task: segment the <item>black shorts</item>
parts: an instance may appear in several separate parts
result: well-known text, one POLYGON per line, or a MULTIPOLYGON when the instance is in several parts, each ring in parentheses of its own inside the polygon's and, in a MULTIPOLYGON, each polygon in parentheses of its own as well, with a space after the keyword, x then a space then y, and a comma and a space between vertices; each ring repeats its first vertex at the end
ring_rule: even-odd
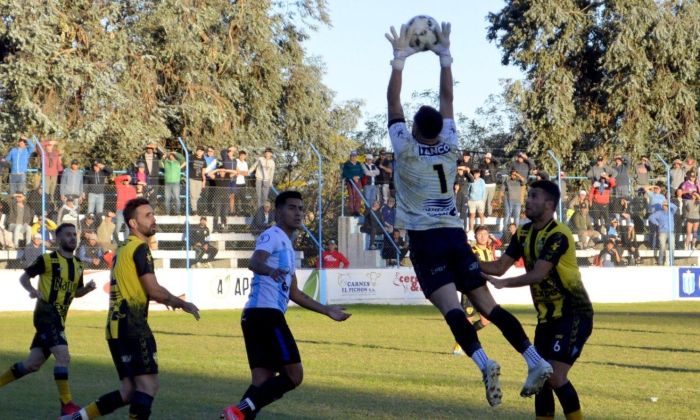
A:
POLYGON ((127 337, 107 340, 110 352, 120 380, 126 378, 132 378, 137 376, 154 374, 158 374, 157 353, 157 349, 156 342, 152 334, 139 337, 127 337))
POLYGON ((537 350, 544 359, 557 361, 571 365, 578 359, 587 340, 591 336, 593 323, 592 318, 588 316, 572 315, 568 315, 564 317, 538 324, 535 331, 535 346, 537 350))
POLYGON ((424 231, 408 231, 410 255, 418 281, 426 298, 441 287, 453 282, 458 290, 465 293, 485 285, 485 281, 481 276, 481 272, 477 258, 468 244, 465 232, 459 228, 437 228, 424 231))
POLYGON ((279 310, 268 308, 254 308, 244 310, 241 320, 241 324, 250 368, 263 368, 278 371, 284 366, 301 362, 299 352, 294 338, 287 324, 283 313, 279 310))
POLYGON ((65 333, 65 329, 60 315, 54 305, 38 301, 34 313, 33 321, 36 332, 29 349, 38 348, 42 350, 46 359, 51 355, 49 348, 60 345, 68 345, 65 333))

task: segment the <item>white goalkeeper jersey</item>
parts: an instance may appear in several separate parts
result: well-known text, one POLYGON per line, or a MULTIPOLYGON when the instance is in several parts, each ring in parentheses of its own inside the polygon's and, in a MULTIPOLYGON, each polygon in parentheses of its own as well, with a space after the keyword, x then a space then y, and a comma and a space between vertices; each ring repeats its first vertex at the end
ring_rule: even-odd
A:
POLYGON ((457 215, 453 187, 456 176, 456 163, 459 157, 458 140, 455 123, 452 119, 444 119, 438 143, 431 145, 419 143, 413 136, 403 120, 390 123, 389 132, 395 156, 394 181, 397 198, 396 226, 403 229, 414 230, 424 230, 447 227, 464 228, 457 215))
POLYGON ((272 277, 255 273, 253 277, 250 294, 244 308, 271 308, 286 312, 289 300, 289 292, 293 276, 295 272, 295 253, 290 238, 278 226, 273 226, 264 231, 257 239, 255 250, 262 250, 271 254, 265 263, 272 268, 279 268, 288 270, 288 274, 280 281, 276 281, 272 277))

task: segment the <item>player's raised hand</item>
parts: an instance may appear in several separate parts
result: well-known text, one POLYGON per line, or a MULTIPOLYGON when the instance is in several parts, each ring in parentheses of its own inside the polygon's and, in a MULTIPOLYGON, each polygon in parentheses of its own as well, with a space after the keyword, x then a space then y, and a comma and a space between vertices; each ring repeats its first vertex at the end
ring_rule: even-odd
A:
POLYGON ((95 290, 96 289, 96 285, 94 280, 92 280, 86 284, 85 287, 87 290, 87 292, 90 292, 95 290))
POLYGON ((399 35, 393 26, 390 27, 390 33, 386 33, 385 36, 389 41, 392 44, 394 57, 395 60, 403 60, 418 51, 409 45, 410 38, 412 34, 412 30, 405 24, 403 24, 400 29, 399 35))
POLYGON ((326 315, 332 319, 336 321, 343 321, 349 318, 351 314, 345 312, 345 308, 337 305, 326 305, 326 315))
POLYGON ((190 302, 185 302, 182 307, 182 310, 186 312, 187 313, 192 314, 197 321, 200 319, 199 309, 192 303, 190 302))
POLYGON ((434 43, 430 48, 433 52, 440 56, 446 55, 450 55, 450 42, 451 24, 447 22, 443 22, 441 26, 436 29, 436 33, 438 41, 435 45, 434 43))

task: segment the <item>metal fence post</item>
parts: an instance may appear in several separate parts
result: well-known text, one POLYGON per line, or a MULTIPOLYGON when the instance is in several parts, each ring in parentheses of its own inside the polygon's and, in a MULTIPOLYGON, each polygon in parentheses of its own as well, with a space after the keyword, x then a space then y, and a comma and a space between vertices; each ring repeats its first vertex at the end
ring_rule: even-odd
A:
POLYGON ((46 212, 45 171, 46 166, 47 162, 47 158, 46 153, 44 149, 36 135, 33 135, 32 138, 35 142, 36 147, 38 147, 41 152, 42 163, 41 166, 41 209, 41 218, 39 219, 43 221, 43 227, 41 224, 39 232, 42 234, 42 254, 46 252, 46 238, 43 238, 44 227, 46 226, 46 212))
POLYGON ((192 285, 192 274, 190 264, 190 196, 189 192, 190 188, 189 183, 189 175, 190 161, 189 152, 186 145, 180 136, 178 140, 183 150, 185 157, 185 234, 186 268, 188 280, 188 296, 189 300, 193 300, 192 293, 193 288, 192 285))
MULTIPOLYGON (((557 184, 561 194, 561 163, 559 159, 555 155, 553 151, 550 148, 547 153, 554 161, 557 167, 557 184)), ((563 218, 562 202, 562 198, 560 194, 560 198, 557 209, 558 209, 558 217, 560 222, 565 222, 563 218)))
POLYGON ((656 153, 655 155, 659 161, 663 164, 666 170, 666 178, 667 198, 669 205, 668 217, 669 223, 669 266, 674 266, 675 235, 675 227, 673 223, 674 214, 671 210, 671 200, 672 196, 670 176, 670 171, 671 167, 659 153, 656 153))

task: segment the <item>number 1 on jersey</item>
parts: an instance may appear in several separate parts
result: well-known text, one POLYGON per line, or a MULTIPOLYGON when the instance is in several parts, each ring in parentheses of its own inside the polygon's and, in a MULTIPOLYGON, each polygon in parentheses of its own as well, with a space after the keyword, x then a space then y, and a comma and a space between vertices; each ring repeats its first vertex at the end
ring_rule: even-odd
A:
POLYGON ((447 183, 444 171, 443 166, 442 164, 435 164, 437 165, 433 165, 433 169, 438 172, 438 176, 440 181, 441 193, 447 193, 447 183))

